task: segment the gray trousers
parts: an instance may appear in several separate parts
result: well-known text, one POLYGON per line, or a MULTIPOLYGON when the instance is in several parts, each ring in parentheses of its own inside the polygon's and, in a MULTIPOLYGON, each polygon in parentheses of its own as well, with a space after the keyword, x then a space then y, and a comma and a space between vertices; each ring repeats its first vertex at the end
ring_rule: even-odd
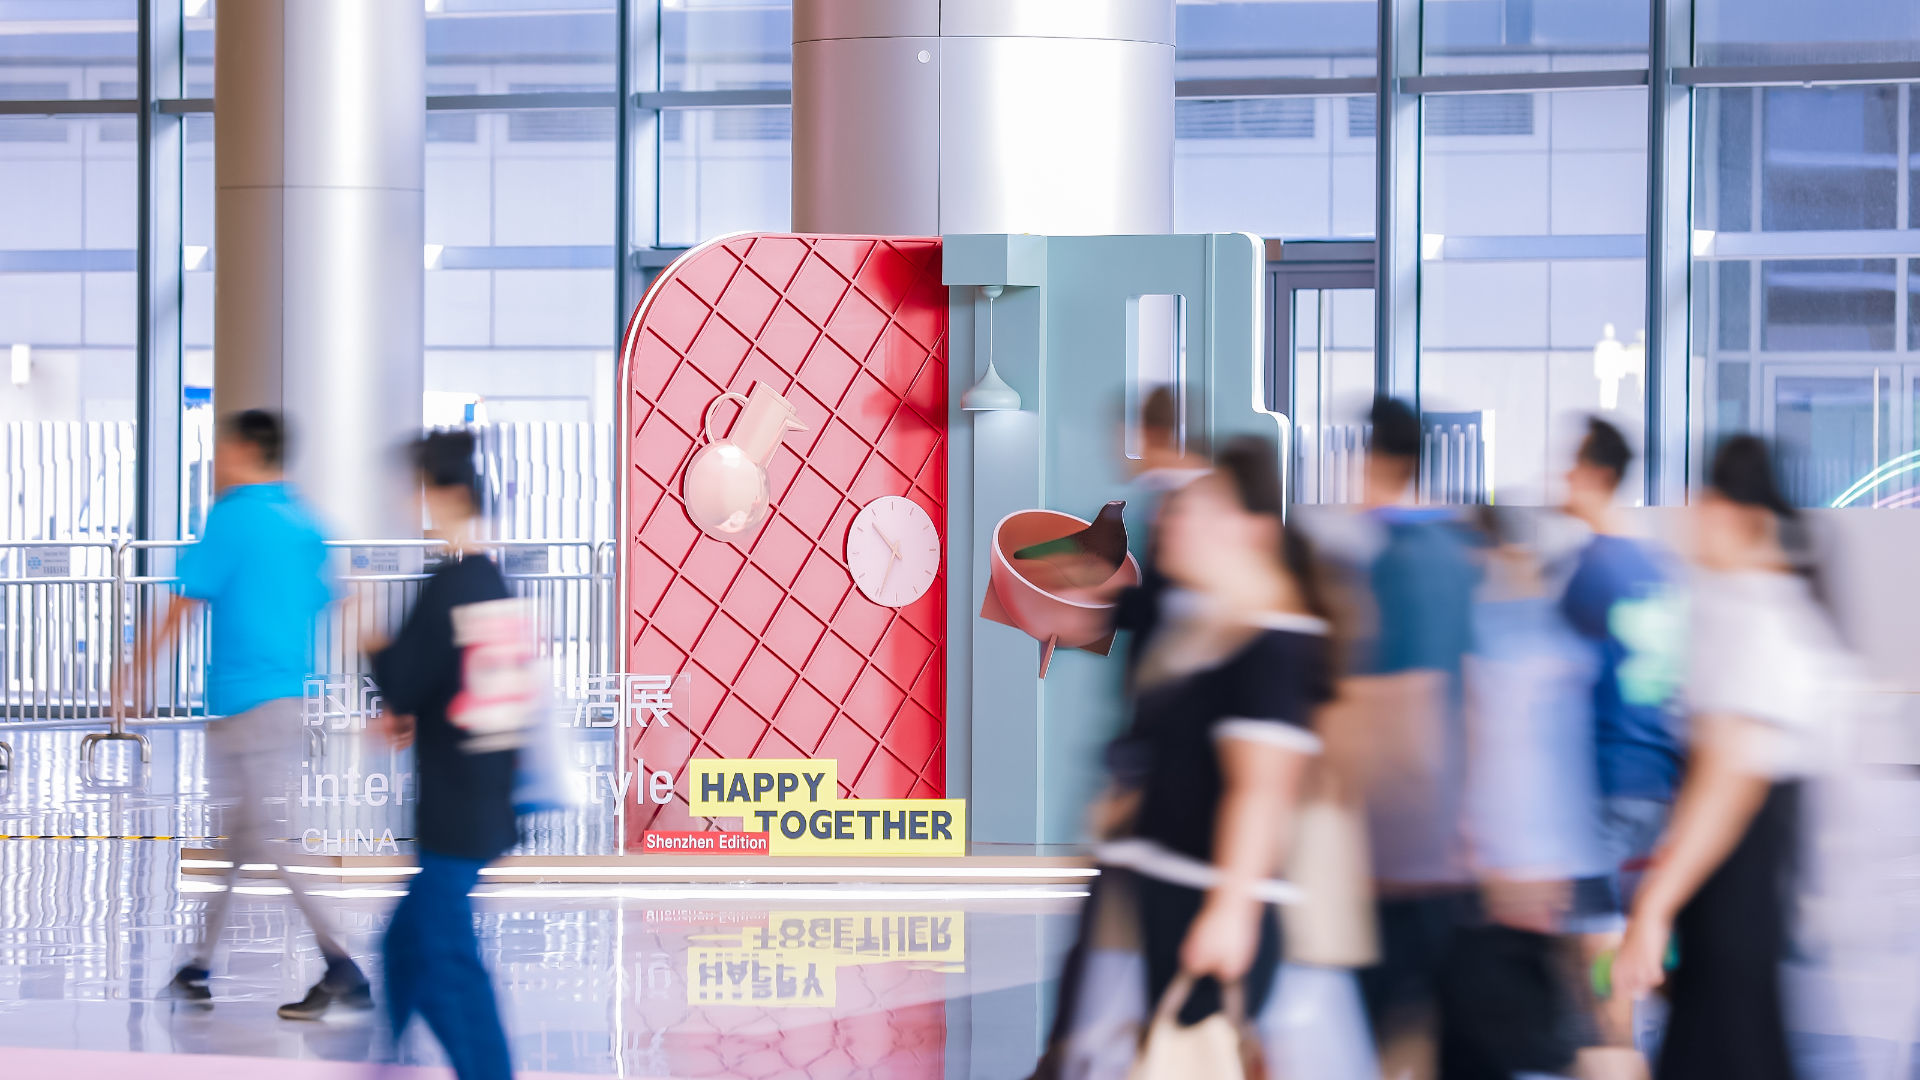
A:
POLYGON ((272 840, 285 835, 285 808, 303 731, 300 699, 286 698, 269 701, 242 713, 211 722, 207 729, 208 787, 225 837, 224 851, 231 864, 226 873, 225 887, 209 901, 202 937, 192 959, 197 966, 208 967, 228 916, 242 864, 274 864, 278 876, 313 930, 321 951, 329 957, 346 955, 327 918, 307 892, 300 876, 279 868, 272 840))

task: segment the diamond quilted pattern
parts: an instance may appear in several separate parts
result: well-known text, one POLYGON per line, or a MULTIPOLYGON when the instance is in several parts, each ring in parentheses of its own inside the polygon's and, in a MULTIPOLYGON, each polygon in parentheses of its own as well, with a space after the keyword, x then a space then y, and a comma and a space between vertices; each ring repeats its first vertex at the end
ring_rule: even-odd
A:
POLYGON ((746 263, 756 275, 776 290, 784 291, 792 281, 801 264, 808 256, 811 247, 805 239, 796 237, 761 236, 741 239, 726 245, 733 250, 745 244, 747 250, 746 263))
POLYGON ((783 587, 790 587, 815 544, 783 516, 773 516, 766 521, 752 551, 752 561, 783 587))
POLYGON ((876 447, 882 457, 910 474, 918 475, 922 467, 931 461, 944 442, 942 433, 930 424, 914 410, 901 410, 894 415, 890 424, 876 447))
MULTIPOLYGON (((861 504, 881 495, 910 495, 945 529, 946 307, 937 240, 755 235, 705 249, 662 274, 642 319, 627 332, 629 514, 628 671, 696 673, 697 693, 677 724, 635 730, 634 753, 653 767, 682 773, 691 757, 812 754, 837 759, 843 788, 862 797, 936 797, 944 791, 944 580, 904 612, 876 606, 855 591, 842 562, 846 528, 861 504), (700 535, 686 518, 678 485, 708 404, 723 390, 746 393, 759 380, 786 395, 810 430, 787 435, 768 472, 777 508, 745 548, 700 535)), ((629 837, 687 819, 683 791, 675 804, 629 815, 629 837)), ((721 409, 715 427, 730 426, 735 410, 721 409)))
POLYGON ((910 700, 904 704, 893 725, 887 731, 885 737, 889 750, 918 775, 921 768, 941 745, 941 725, 934 715, 910 700))
POLYGON ((770 725, 752 708, 737 697, 729 699, 723 703, 703 738, 703 742, 720 756, 727 758, 750 758, 770 725))
POLYGON ((850 575, 843 565, 824 551, 816 550, 796 581, 792 596, 800 602, 796 607, 803 606, 821 620, 830 620, 834 618, 850 587, 850 575))
MULTIPOLYGON (((685 432, 699 442, 704 442, 702 427, 707 406, 718 396, 731 371, 722 374, 717 383, 708 377, 692 362, 682 365, 670 380, 665 391, 658 400, 657 405, 661 419, 676 417, 695 418, 692 427, 685 432)), ((724 437, 738 412, 730 401, 715 411, 714 428, 716 435, 724 437)), ((732 333, 723 327, 715 332, 732 333)))
POLYGON ((740 701, 763 717, 773 717, 797 678, 795 672, 778 658, 770 649, 763 647, 755 652, 742 673, 732 686, 733 700, 740 701))
POLYGON ((765 355, 787 370, 798 370, 820 334, 818 324, 811 321, 790 303, 782 303, 769 320, 766 326, 754 340, 757 351, 765 355))
POLYGON ((735 546, 728 544, 697 544, 680 570, 680 574, 706 597, 716 601, 727 595, 746 558, 735 546))
POLYGON ((833 701, 842 701, 848 696, 865 663, 865 659, 835 634, 828 634, 818 645, 804 670, 807 680, 833 701))
POLYGON ((781 602, 784 594, 781 588, 758 569, 749 566, 737 575, 725 598, 725 610, 751 633, 757 634, 765 629, 781 602))
POLYGON ((710 306, 684 285, 672 281, 649 314, 647 327, 678 355, 684 355, 704 324, 711 310, 710 306))
POLYGON ((815 253, 818 258, 835 269, 849 281, 853 281, 877 246, 875 241, 866 239, 826 238, 819 241, 815 248, 815 253))
POLYGON ((804 666, 825 630, 825 624, 798 605, 788 603, 780 608, 763 639, 764 644, 780 659, 793 668, 798 669, 804 666))
POLYGON ((903 327, 896 323, 888 325, 882 347, 875 351, 876 363, 869 369, 897 396, 906 397, 925 366, 926 349, 903 327))
POLYGON ((665 634, 668 640, 685 651, 690 651, 716 610, 716 606, 705 598, 684 578, 680 578, 670 588, 650 625, 665 634))
POLYGON ((856 290, 849 293, 834 312, 825 328, 829 336, 852 354, 864 356, 871 354, 880 336, 889 324, 888 314, 856 290))
MULTIPOLYGON (((664 409, 656 409, 642 424, 635 439, 633 449, 637 460, 645 462, 638 470, 664 488, 672 485, 680 467, 693 447, 694 441, 687 430, 680 427, 664 409)), ((699 421, 695 419, 694 426, 697 430, 699 421)))
POLYGON ((696 264, 688 267, 688 273, 677 275, 677 279, 704 302, 710 305, 721 296, 735 276, 740 264, 739 258, 728 251, 715 252, 715 258, 695 260, 696 264))
POLYGON ((779 302, 779 294, 774 288, 752 273, 736 274, 717 308, 727 323, 748 335, 757 334, 766 323, 779 302))
POLYGON ((685 652, 675 647, 658 628, 648 624, 641 632, 637 641, 629 653, 637 671, 678 672, 684 667, 687 658, 685 652))
POLYGON ((921 266, 912 258, 890 245, 881 245, 869 258, 862 277, 874 295, 896 298, 909 298, 920 275, 921 266))
POLYGON ((880 749, 873 754, 854 787, 854 795, 864 798, 887 798, 891 792, 910 789, 917 774, 884 749, 880 749))
POLYGON ((910 632, 890 632, 875 650, 871 660, 875 667, 900 687, 911 687, 936 651, 935 643, 909 624, 910 632))
POLYGON ((834 618, 833 629, 853 648, 868 657, 878 649, 892 627, 895 617, 893 610, 874 603, 858 591, 853 591, 834 618))
POLYGON ((649 518, 640 535, 640 541, 653 553, 672 565, 679 565, 685 560, 698 536, 698 531, 675 504, 663 501, 649 518))
POLYGON ((850 391, 848 401, 856 403, 851 407, 842 406, 839 417, 867 443, 876 443, 893 419, 898 409, 898 400, 880 381, 863 371, 856 379, 850 391))
POLYGON ((860 371, 860 364, 832 339, 824 337, 817 342, 801 372, 808 386, 823 401, 835 403, 839 402, 860 371))
POLYGON ((644 360, 638 360, 628 371, 629 389, 637 398, 633 415, 636 421, 644 418, 644 405, 658 396, 666 382, 677 369, 679 358, 672 348, 649 332, 645 344, 637 351, 644 360))
POLYGON ((906 494, 911 485, 909 477, 882 455, 876 453, 866 461, 852 488, 851 495, 855 502, 864 505, 868 502, 886 495, 906 494))
POLYGON ((628 600, 632 610, 654 610, 660 599, 675 579, 671 567, 649 551, 637 545, 630 556, 627 580, 628 600))
POLYGON ((754 647, 756 638, 726 614, 722 613, 710 621, 695 647, 699 663, 711 676, 725 684, 737 679, 754 647))
POLYGON ((878 737, 890 727, 901 706, 905 703, 907 695, 875 667, 869 667, 862 674, 848 700, 848 715, 867 732, 878 737))
POLYGON ((823 261, 816 258, 805 261, 785 294, 786 298, 814 328, 823 328, 848 290, 847 280, 823 261))
POLYGON ((687 364, 678 369, 684 371, 689 365, 716 385, 726 385, 738 370, 752 348, 749 339, 725 321, 718 321, 708 326, 693 344, 687 355, 687 364))
POLYGON ((850 791, 878 744, 876 739, 867 733, 849 716, 843 712, 836 717, 816 753, 819 757, 835 759, 839 762, 838 777, 843 791, 850 791))
POLYGON ((826 529, 841 501, 841 495, 826 480, 810 469, 802 467, 781 498, 781 512, 806 534, 819 537, 828 535, 826 529))

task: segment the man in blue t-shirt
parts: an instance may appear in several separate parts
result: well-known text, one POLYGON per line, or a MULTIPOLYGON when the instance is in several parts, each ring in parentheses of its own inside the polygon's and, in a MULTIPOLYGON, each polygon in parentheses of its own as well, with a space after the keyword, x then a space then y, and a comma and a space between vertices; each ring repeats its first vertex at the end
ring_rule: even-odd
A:
MULTIPOLYGON (((151 659, 176 638, 193 610, 205 604, 212 627, 207 691, 212 714, 206 739, 209 794, 222 811, 229 868, 226 888, 211 897, 200 945, 168 986, 172 997, 210 1005, 209 969, 241 864, 277 863, 270 846, 281 823, 269 811, 269 799, 284 798, 302 731, 301 703, 316 619, 336 592, 321 531, 284 481, 282 470, 287 436, 277 414, 253 409, 223 419, 215 448, 214 471, 219 497, 208 514, 200 540, 182 553, 178 568, 178 598, 170 606, 160 631, 142 647, 136 671, 151 670, 151 659)), ((302 1002, 280 1007, 281 1017, 319 1020, 330 1007, 371 1008, 368 983, 296 876, 281 871, 280 878, 312 926, 328 970, 302 1002)))
MULTIPOLYGON (((1663 832, 1679 778, 1682 757, 1675 704, 1682 670, 1681 644, 1686 625, 1678 591, 1656 547, 1618 533, 1616 495, 1633 455, 1622 433, 1604 420, 1592 417, 1567 479, 1567 512, 1591 528, 1594 537, 1580 553, 1560 606, 1571 625, 1595 646, 1600 662, 1592 698, 1596 764, 1601 800, 1600 833, 1610 874, 1604 880, 1583 883, 1576 909, 1589 932, 1589 949, 1596 953, 1615 946, 1638 874, 1663 832)), ((1630 1003, 1614 1005, 1618 1015, 1601 1017, 1608 1042, 1621 1046, 1631 1037, 1630 1003)))
POLYGON ((1327 733, 1364 760, 1335 765, 1363 777, 1371 859, 1377 898, 1379 961, 1360 972, 1360 988, 1384 1061, 1402 1062, 1432 1038, 1427 1024, 1438 1016, 1441 1044, 1457 1045, 1463 1033, 1458 1022, 1473 1010, 1438 1006, 1459 950, 1460 933, 1476 916, 1476 885, 1463 840, 1466 752, 1462 689, 1463 664, 1473 644, 1473 602, 1481 574, 1474 535, 1455 507, 1419 505, 1416 481, 1424 437, 1418 415, 1404 402, 1382 398, 1371 409, 1364 513, 1326 521, 1316 532, 1346 599, 1349 646, 1341 696, 1350 706, 1345 737, 1327 733))

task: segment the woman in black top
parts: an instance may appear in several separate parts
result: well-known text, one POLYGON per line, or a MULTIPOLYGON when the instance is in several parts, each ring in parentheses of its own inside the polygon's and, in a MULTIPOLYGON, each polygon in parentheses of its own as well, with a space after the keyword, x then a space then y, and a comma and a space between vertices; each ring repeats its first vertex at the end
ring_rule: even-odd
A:
POLYGON ((1226 445, 1213 472, 1172 495, 1163 513, 1158 540, 1162 568, 1193 599, 1160 628, 1140 662, 1130 731, 1113 749, 1114 784, 1098 815, 1105 839, 1096 853, 1103 870, 1082 917, 1081 939, 1065 973, 1052 1046, 1039 1075, 1061 1068, 1080 1008, 1082 976, 1098 908, 1122 890, 1130 894, 1146 976, 1139 993, 1149 1009, 1182 972, 1201 978, 1180 1016, 1191 1024, 1219 1009, 1221 983, 1243 983, 1249 1014, 1257 1015, 1270 989, 1281 956, 1279 927, 1270 904, 1292 899, 1292 889, 1277 877, 1307 766, 1320 747, 1311 727, 1315 709, 1332 696, 1329 630, 1302 539, 1282 528, 1277 449, 1267 439, 1243 438, 1226 445))
POLYGON ((469 549, 478 505, 472 436, 461 432, 430 434, 412 448, 433 536, 451 546, 452 555, 434 571, 393 642, 368 646, 374 677, 385 700, 389 734, 397 745, 414 745, 419 785, 415 827, 421 867, 394 913, 383 943, 389 1016, 396 1045, 417 1013, 440 1041, 460 1080, 503 1080, 511 1075, 510 1057, 489 974, 481 962, 469 895, 483 867, 518 840, 513 795, 519 743, 533 718, 532 637, 494 561, 469 549))

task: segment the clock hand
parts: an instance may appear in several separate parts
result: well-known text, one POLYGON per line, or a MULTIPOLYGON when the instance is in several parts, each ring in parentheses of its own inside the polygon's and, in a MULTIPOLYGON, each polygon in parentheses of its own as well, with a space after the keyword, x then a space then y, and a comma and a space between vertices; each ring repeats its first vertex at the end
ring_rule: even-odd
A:
POLYGON ((870 523, 875 534, 886 543, 892 552, 895 559, 901 558, 898 545, 881 530, 876 522, 870 523))

